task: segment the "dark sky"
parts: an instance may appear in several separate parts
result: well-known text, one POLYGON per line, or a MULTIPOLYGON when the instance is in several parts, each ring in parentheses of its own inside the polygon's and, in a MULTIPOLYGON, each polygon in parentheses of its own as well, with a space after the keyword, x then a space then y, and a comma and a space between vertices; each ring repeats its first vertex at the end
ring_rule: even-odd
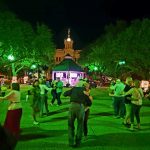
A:
POLYGON ((132 20, 137 18, 141 19, 145 17, 150 17, 150 9, 148 3, 149 0, 3 0, 6 6, 12 11, 17 14, 20 19, 25 20, 31 22, 34 26, 38 22, 42 22, 49 26, 53 30, 56 41, 57 47, 63 48, 63 41, 66 37, 67 27, 71 28, 71 36, 75 43, 75 47, 80 49, 100 36, 103 31, 105 25, 115 21, 119 19, 124 20, 128 22, 132 20))

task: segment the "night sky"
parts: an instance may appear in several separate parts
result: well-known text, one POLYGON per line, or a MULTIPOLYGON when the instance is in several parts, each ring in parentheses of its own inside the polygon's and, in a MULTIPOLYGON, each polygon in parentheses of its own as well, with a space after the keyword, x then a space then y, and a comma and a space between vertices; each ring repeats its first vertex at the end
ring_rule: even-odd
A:
POLYGON ((67 32, 67 28, 71 28, 71 36, 75 43, 75 48, 81 49, 88 44, 93 41, 101 35, 104 30, 104 26, 108 24, 113 23, 117 20, 125 20, 128 22, 137 18, 141 19, 146 17, 149 18, 150 16, 150 11, 148 3, 148 0, 2 0, 5 7, 14 12, 20 19, 28 21, 34 26, 38 22, 42 22, 49 26, 49 28, 53 31, 57 48, 63 48, 63 41, 66 37, 67 32))

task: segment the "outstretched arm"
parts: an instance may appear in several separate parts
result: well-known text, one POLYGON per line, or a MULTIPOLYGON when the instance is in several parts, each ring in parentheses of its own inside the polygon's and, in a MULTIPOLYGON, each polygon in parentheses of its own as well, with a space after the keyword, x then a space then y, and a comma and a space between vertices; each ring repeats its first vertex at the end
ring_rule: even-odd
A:
POLYGON ((13 93, 13 91, 11 91, 11 92, 6 95, 7 96, 1 97, 0 96, 0 101, 7 99, 9 99, 9 97, 11 97, 13 93))

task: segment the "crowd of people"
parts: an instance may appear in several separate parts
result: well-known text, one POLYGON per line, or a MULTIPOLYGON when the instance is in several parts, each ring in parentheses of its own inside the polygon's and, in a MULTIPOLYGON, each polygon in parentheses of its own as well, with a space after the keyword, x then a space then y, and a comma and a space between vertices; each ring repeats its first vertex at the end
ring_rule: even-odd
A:
MULTIPOLYGON (((90 110, 91 109, 89 109, 92 103, 93 99, 91 95, 90 94, 90 86, 87 82, 86 80, 80 80, 76 86, 67 91, 62 94, 65 96, 70 96, 70 103, 68 121, 68 128, 69 146, 73 147, 77 147, 80 146, 81 141, 82 137, 83 132, 86 139, 88 132, 88 118, 90 110), (75 128, 74 124, 76 118, 77 119, 78 125, 76 135, 75 132, 75 128), (74 140, 75 137, 75 142, 74 140)), ((32 85, 28 91, 26 99, 30 104, 32 108, 33 123, 34 125, 38 125, 39 123, 37 119, 37 114, 41 117, 44 115, 48 115, 49 110, 48 109, 48 93, 49 91, 52 95, 52 99, 50 104, 53 105, 55 101, 56 100, 57 100, 57 104, 59 107, 62 103, 62 102, 60 98, 63 91, 63 82, 58 78, 52 82, 50 86, 47 85, 46 82, 45 78, 40 78, 39 80, 35 80, 32 85)), ((9 138, 11 134, 11 137, 16 141, 19 139, 20 135, 20 124, 22 116, 22 105, 20 100, 21 98, 20 91, 20 87, 19 83, 12 83, 11 88, 11 90, 7 95, 0 97, 0 101, 7 100, 10 102, 5 120, 3 127, 1 125, 1 132, 6 133, 5 136, 9 135, 9 138)))
POLYGON ((124 124, 127 128, 128 126, 130 130, 133 131, 135 130, 135 126, 134 128, 135 123, 134 118, 136 118, 136 122, 137 126, 136 129, 140 130, 141 129, 140 122, 140 110, 142 106, 142 101, 144 97, 144 96, 148 98, 149 95, 148 94, 144 95, 142 88, 140 87, 141 83, 139 80, 133 80, 132 77, 127 77, 125 83, 119 79, 116 80, 111 82, 109 89, 109 96, 111 96, 113 101, 114 114, 114 118, 122 118, 123 120, 123 126, 124 124))
MULTIPOLYGON (((38 125, 39 123, 37 119, 37 115, 42 117, 49 114, 48 105, 48 93, 51 93, 52 99, 50 105, 54 105, 56 99, 57 101, 57 106, 60 106, 62 103, 61 98, 62 92, 64 97, 70 96, 70 101, 68 117, 68 140, 69 146, 74 147, 79 147, 82 140, 82 135, 86 140, 88 133, 88 120, 90 113, 90 106, 92 105, 93 99, 90 92, 90 85, 87 79, 83 80, 83 79, 78 82, 75 86, 64 92, 63 91, 63 82, 58 78, 51 83, 51 85, 48 85, 44 77, 39 79, 33 82, 32 87, 28 90, 27 99, 25 100, 29 101, 32 108, 33 124, 38 125), (77 118, 77 126, 75 129, 75 121, 77 118)), ((134 118, 136 118, 137 124, 137 129, 141 130, 140 121, 140 110, 142 106, 142 100, 144 96, 142 89, 140 87, 140 80, 133 80, 132 77, 127 77, 125 83, 120 80, 121 79, 117 79, 111 82, 109 89, 109 94, 112 98, 112 103, 114 110, 114 118, 123 118, 123 125, 127 126, 132 131, 134 131, 134 118)), ((5 121, 3 127, 1 125, 1 132, 6 133, 6 137, 8 135, 14 138, 16 142, 19 138, 20 134, 20 125, 22 114, 22 105, 20 100, 21 98, 20 91, 20 87, 19 83, 12 83, 11 87, 11 91, 6 95, 0 96, 0 101, 6 100, 10 101, 5 121)), ((145 95, 149 98, 149 93, 145 95)))
POLYGON ((58 78, 51 83, 51 85, 46 82, 45 78, 40 78, 39 80, 35 80, 32 85, 32 86, 28 91, 28 99, 30 102, 33 112, 33 120, 34 120, 33 124, 35 125, 39 124, 39 123, 36 118, 37 115, 39 114, 40 117, 44 117, 42 116, 47 115, 47 117, 49 113, 48 106, 48 93, 51 93, 52 95, 52 99, 50 104, 52 105, 55 101, 55 99, 57 99, 57 103, 59 107, 62 103, 60 97, 62 93, 63 89, 63 82, 58 78))

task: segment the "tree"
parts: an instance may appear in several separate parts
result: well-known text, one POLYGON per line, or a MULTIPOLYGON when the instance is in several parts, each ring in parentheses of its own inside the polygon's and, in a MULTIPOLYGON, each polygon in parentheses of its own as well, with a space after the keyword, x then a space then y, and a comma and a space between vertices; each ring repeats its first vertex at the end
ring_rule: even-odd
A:
MULTIPOLYGON (((97 64, 99 73, 101 74, 103 73, 111 75, 113 75, 115 74, 114 69, 116 65, 116 63, 114 59, 112 58, 113 56, 112 54, 114 53, 115 45, 117 43, 113 42, 116 37, 120 32, 125 30, 127 26, 126 22, 124 21, 117 21, 115 25, 111 24, 106 26, 105 29, 105 33, 99 38, 94 42, 89 45, 81 54, 81 62, 86 60, 86 63, 90 64, 92 63, 97 64), (86 51, 86 55, 85 53, 86 51)), ((116 60, 116 55, 115 58, 116 60)))
POLYGON ((52 60, 54 52, 55 47, 53 42, 52 39, 52 34, 50 30, 44 25, 38 25, 36 29, 37 30, 33 30, 32 26, 28 23, 20 20, 13 14, 10 12, 1 12, 0 15, 0 43, 1 41, 0 49, 0 53, 1 67, 3 66, 7 67, 11 66, 12 70, 13 76, 17 76, 18 72, 23 68, 25 67, 29 67, 34 63, 41 64, 39 65, 44 65, 48 64, 52 65, 52 60), (10 54, 14 56, 15 59, 12 61, 8 60, 8 57, 10 54))
POLYGON ((149 59, 150 55, 149 51, 150 49, 150 20, 148 19, 145 19, 141 20, 135 20, 131 22, 128 26, 124 23, 122 22, 118 22, 114 25, 110 25, 105 28, 106 33, 101 37, 93 43, 91 43, 86 52, 89 55, 84 55, 84 60, 87 60, 84 62, 99 64, 100 68, 104 68, 101 70, 106 74, 108 74, 112 76, 121 76, 121 74, 127 73, 136 74, 140 76, 145 79, 149 79, 150 73, 150 63, 149 59), (125 62, 125 64, 123 65, 119 65, 120 60, 125 62))

